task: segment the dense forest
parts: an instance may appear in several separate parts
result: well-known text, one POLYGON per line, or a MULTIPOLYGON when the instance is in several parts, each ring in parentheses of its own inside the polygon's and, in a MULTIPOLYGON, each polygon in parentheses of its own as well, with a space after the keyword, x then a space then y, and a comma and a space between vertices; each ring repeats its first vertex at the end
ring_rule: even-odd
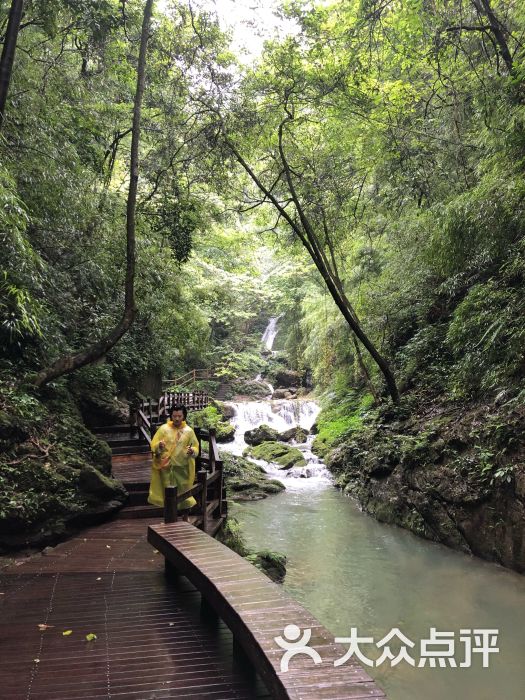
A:
POLYGON ((278 361, 315 392, 322 406, 315 447, 346 491, 379 520, 403 525, 420 535, 525 571, 525 6, 516 0, 352 0, 283 2, 280 12, 296 29, 287 37, 268 40, 261 55, 248 65, 237 56, 211 8, 204 3, 98 0, 14 0, 0 3, 0 312, 0 542, 7 547, 42 541, 118 506, 123 498, 121 486, 109 477, 110 452, 88 427, 125 418, 140 392, 199 367, 210 370, 209 391, 227 381, 232 395, 258 395, 254 375, 276 371, 260 353, 260 336, 269 316, 279 316, 278 361))

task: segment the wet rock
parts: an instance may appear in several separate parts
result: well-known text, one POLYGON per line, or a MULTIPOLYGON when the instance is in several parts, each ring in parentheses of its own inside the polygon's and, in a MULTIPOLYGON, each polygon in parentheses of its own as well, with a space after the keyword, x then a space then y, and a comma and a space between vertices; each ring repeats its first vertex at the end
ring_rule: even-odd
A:
POLYGON ((233 424, 227 423, 222 422, 217 425, 216 432, 216 439, 218 443, 225 443, 233 441, 235 438, 235 428, 233 424))
POLYGON ((275 382, 279 388, 288 388, 295 387, 301 385, 302 381, 302 377, 301 373, 294 370, 288 369, 279 369, 275 374, 275 382))
POLYGON ((221 414, 223 418, 228 420, 232 419, 235 415, 235 408, 229 404, 219 401, 214 401, 212 405, 214 405, 221 414))
POLYGON ((269 479, 262 467, 245 458, 224 453, 223 458, 225 480, 228 496, 234 501, 257 500, 265 498, 269 495, 277 493, 285 489, 285 486, 279 481, 273 479, 269 479))
POLYGON ((248 380, 244 381, 235 381, 231 383, 231 389, 234 396, 243 396, 255 399, 264 399, 268 396, 269 390, 268 386, 265 382, 261 382, 256 380, 248 380))
POLYGON ((266 550, 262 550, 250 555, 246 556, 246 559, 268 576, 273 581, 277 583, 282 583, 286 574, 286 565, 287 559, 285 555, 266 550))
POLYGON ((247 431, 244 434, 244 440, 249 445, 255 446, 268 441, 275 441, 279 439, 279 435, 278 431, 265 424, 263 424, 258 427, 247 431))
POLYGON ((278 439, 285 442, 289 442, 294 440, 298 443, 305 443, 308 435, 308 431, 298 426, 289 429, 279 434, 278 439))
POLYGON ((282 400, 287 398, 289 394, 289 392, 285 389, 277 389, 273 392, 272 397, 272 399, 277 400, 282 400))

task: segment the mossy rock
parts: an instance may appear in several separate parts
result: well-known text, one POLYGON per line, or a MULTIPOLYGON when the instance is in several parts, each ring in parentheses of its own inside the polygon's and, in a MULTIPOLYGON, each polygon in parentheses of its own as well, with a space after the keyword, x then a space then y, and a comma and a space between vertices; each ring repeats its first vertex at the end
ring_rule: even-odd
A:
POLYGON ((285 555, 267 550, 262 550, 244 557, 253 564, 257 568, 267 575, 271 580, 277 583, 282 583, 286 574, 286 565, 287 559, 285 555))
POLYGON ((279 434, 278 439, 285 442, 289 442, 293 440, 298 443, 305 443, 308 435, 308 431, 301 427, 297 426, 285 431, 279 434))
POLYGON ((234 440, 235 436, 235 426, 229 423, 219 423, 216 429, 216 436, 217 442, 221 443, 230 442, 234 440))
POLYGON ((255 400, 266 398, 269 392, 268 389, 268 384, 254 380, 239 380, 231 383, 231 388, 233 395, 237 395, 246 396, 255 400))
POLYGON ((244 440, 248 445, 255 446, 267 441, 277 441, 279 438, 279 432, 266 424, 261 424, 259 427, 249 430, 244 433, 244 440))
POLYGON ((215 404, 209 404, 206 408, 199 411, 190 411, 188 414, 188 423, 194 427, 198 427, 206 429, 215 429, 217 442, 228 442, 234 440, 235 428, 223 414, 215 404))
POLYGON ((312 446, 312 452, 317 456, 324 460, 327 456, 331 449, 331 446, 328 440, 322 438, 317 434, 313 441, 312 446))
POLYGON ((268 479, 266 473, 262 467, 244 458, 224 453, 223 458, 224 470, 226 487, 229 495, 235 501, 258 500, 265 498, 269 495, 277 493, 285 489, 284 485, 279 481, 272 479, 268 479))
POLYGON ((230 516, 228 516, 222 527, 217 534, 217 539, 241 556, 246 559, 269 577, 274 582, 281 583, 285 577, 286 571, 286 556, 279 553, 266 550, 257 552, 253 552, 247 547, 241 527, 237 519, 230 516))
POLYGON ((283 443, 275 442, 264 442, 259 445, 249 448, 245 451, 245 455, 271 463, 276 464, 282 469, 290 469, 296 466, 306 466, 307 463, 302 453, 299 449, 290 446, 283 443))
POLYGON ((251 552, 247 546, 239 523, 237 519, 231 516, 228 516, 217 534, 216 538, 232 550, 241 556, 245 557, 251 552))
POLYGON ((228 420, 232 419, 235 415, 235 411, 234 407, 223 402, 214 399, 211 403, 219 412, 224 420, 228 420))
POLYGON ((80 490, 85 494, 98 500, 119 500, 124 501, 127 495, 122 483, 115 479, 106 476, 92 466, 86 465, 80 472, 78 482, 80 490))

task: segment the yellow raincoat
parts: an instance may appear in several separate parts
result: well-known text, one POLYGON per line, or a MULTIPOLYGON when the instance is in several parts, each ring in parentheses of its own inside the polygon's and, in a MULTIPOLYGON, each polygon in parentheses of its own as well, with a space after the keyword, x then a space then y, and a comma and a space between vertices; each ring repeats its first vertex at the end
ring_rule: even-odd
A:
MULTIPOLYGON (((168 420, 164 425, 160 426, 152 439, 151 446, 153 457, 151 480, 148 501, 151 505, 164 506, 164 490, 166 486, 176 486, 179 495, 193 487, 195 478, 195 457, 199 452, 199 443, 193 430, 184 420, 179 428, 175 428, 172 421, 168 420), (165 447, 163 451, 158 450, 159 441, 164 441, 165 447), (193 449, 194 456, 187 455, 187 449, 190 445, 193 449)), ((195 498, 191 496, 178 504, 178 510, 190 508, 196 504, 195 498)))

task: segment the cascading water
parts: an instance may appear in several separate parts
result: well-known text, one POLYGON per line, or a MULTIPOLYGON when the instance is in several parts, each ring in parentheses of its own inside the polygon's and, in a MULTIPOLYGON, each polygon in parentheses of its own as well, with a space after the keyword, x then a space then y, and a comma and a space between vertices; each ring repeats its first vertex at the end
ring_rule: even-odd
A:
POLYGON ((277 323, 280 317, 271 317, 268 324, 263 334, 261 342, 265 347, 268 351, 272 351, 274 341, 278 331, 277 327, 277 323))
MULTIPOLYGON (((280 432, 299 426, 309 431, 317 418, 320 408, 315 401, 304 399, 286 399, 276 400, 267 399, 235 402, 225 402, 234 409, 234 416, 231 421, 235 427, 235 440, 221 446, 221 450, 225 450, 240 456, 248 446, 244 439, 245 432, 265 424, 280 432)), ((311 449, 314 436, 309 435, 306 443, 297 443, 293 440, 290 444, 301 451, 307 464, 301 467, 294 467, 288 470, 280 469, 278 465, 258 460, 253 460, 262 466, 274 478, 279 478, 287 487, 291 484, 303 485, 306 480, 309 486, 332 483, 331 476, 325 466, 317 456, 313 454, 311 449)), ((278 330, 277 326, 278 316, 270 320, 261 340, 271 352, 278 330)), ((273 395, 273 387, 269 384, 269 396, 273 395)), ((256 381, 264 381, 259 374, 256 381)))

